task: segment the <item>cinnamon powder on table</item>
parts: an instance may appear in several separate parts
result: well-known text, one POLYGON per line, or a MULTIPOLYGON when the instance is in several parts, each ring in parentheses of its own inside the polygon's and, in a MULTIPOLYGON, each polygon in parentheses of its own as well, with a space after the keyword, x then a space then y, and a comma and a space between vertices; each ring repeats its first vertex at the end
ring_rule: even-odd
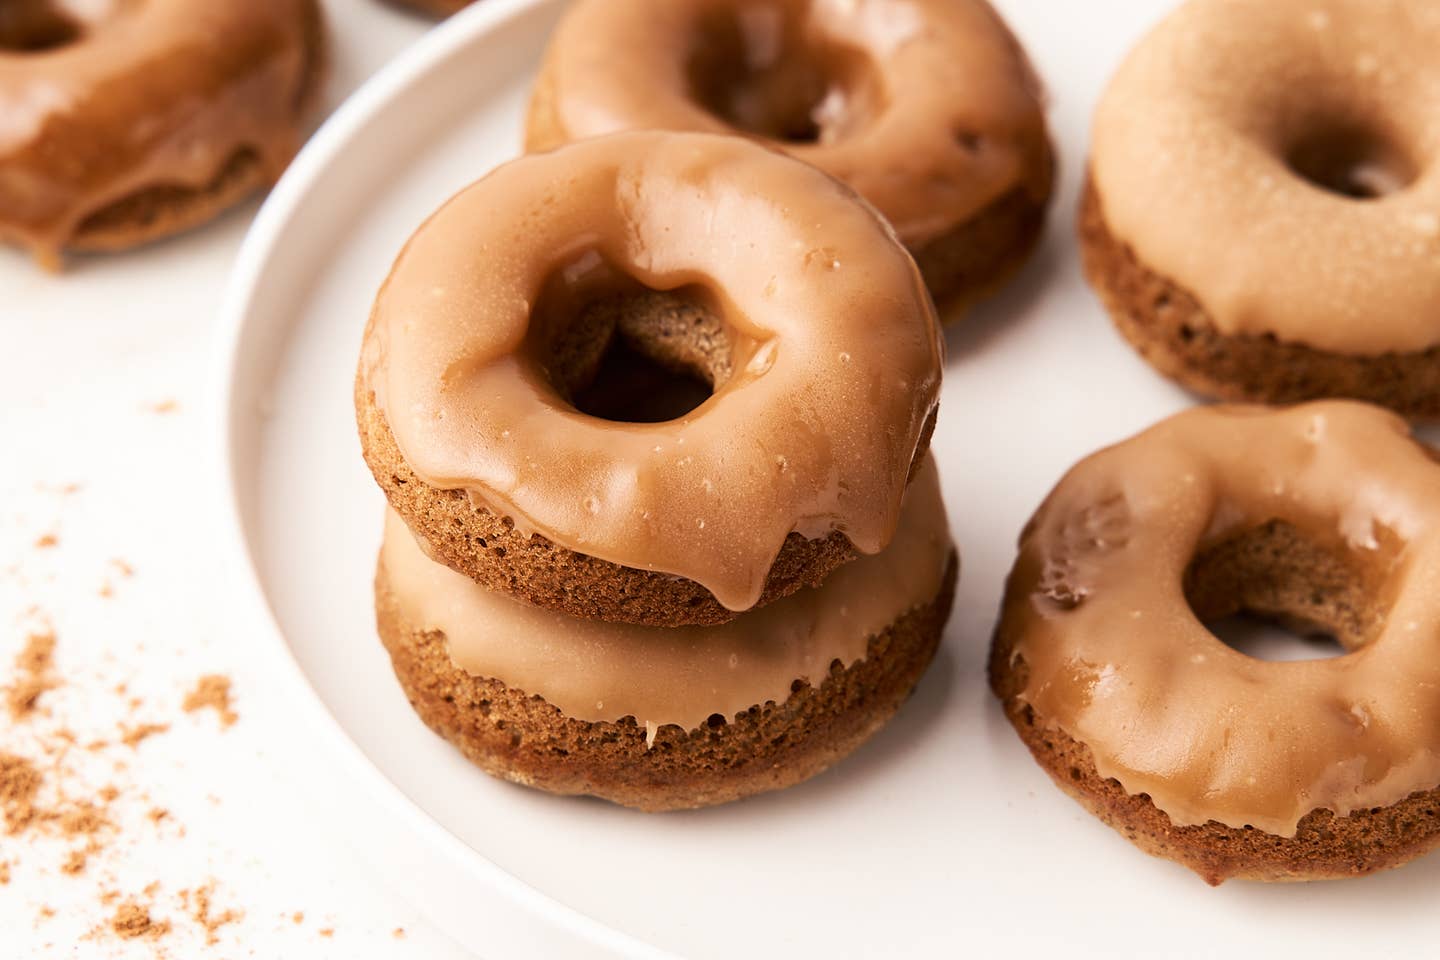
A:
POLYGON ((56 640, 54 632, 48 628, 29 632, 25 646, 15 660, 17 676, 13 683, 5 688, 6 702, 12 720, 22 720, 36 710, 40 696, 57 686, 53 668, 53 657, 56 640))
POLYGON ((234 724, 238 718, 238 714, 232 709, 230 696, 231 682, 229 678, 221 675, 210 674, 202 677, 184 700, 183 709, 187 712, 195 712, 207 708, 216 710, 223 728, 234 724))
POLYGON ((118 907, 110 922, 110 930, 123 939, 134 939, 142 937, 157 939, 170 933, 172 927, 169 921, 156 921, 152 920, 148 907, 133 900, 127 900, 118 907))

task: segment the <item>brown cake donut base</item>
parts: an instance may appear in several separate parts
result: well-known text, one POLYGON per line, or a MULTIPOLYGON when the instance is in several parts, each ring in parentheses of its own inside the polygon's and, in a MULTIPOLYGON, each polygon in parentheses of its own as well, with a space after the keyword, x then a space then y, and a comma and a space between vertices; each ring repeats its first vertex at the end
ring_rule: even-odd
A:
POLYGON ((591 723, 568 718, 547 702, 494 680, 474 677, 453 665, 442 633, 421 631, 405 621, 388 586, 383 564, 376 574, 376 602, 379 631, 401 685, 418 714, 430 728, 460 749, 472 762, 494 776, 553 793, 591 795, 649 812, 710 806, 793 785, 825 770, 881 729, 908 696, 935 654, 952 601, 958 566, 953 554, 938 593, 931 602, 907 613, 870 641, 865 658, 843 670, 837 662, 820 688, 798 680, 785 703, 758 705, 728 720, 717 715, 699 729, 684 732, 677 726, 661 727, 647 748, 645 728, 632 719, 591 723))
POLYGON ((196 227, 212 219, 266 185, 268 179, 256 155, 247 150, 235 153, 212 182, 201 188, 166 186, 150 188, 99 211, 86 219, 66 246, 72 252, 117 252, 146 244, 196 227))
MULTIPOLYGON (((1228 879, 1299 881, 1353 877, 1401 865, 1440 846, 1440 788, 1417 793, 1390 806, 1355 811, 1341 818, 1329 810, 1315 810, 1301 818, 1295 837, 1287 838, 1250 828, 1238 829, 1214 821, 1192 826, 1177 826, 1144 794, 1130 795, 1117 780, 1099 775, 1091 749, 1041 717, 1021 698, 1029 677, 1026 662, 1013 656, 1015 639, 1003 618, 997 629, 989 663, 989 681, 1007 716, 1034 757, 1062 790, 1145 852, 1181 863, 1215 886, 1228 879)), ((1347 649, 1356 649, 1373 636, 1385 617, 1376 595, 1383 572, 1348 569, 1334 554, 1309 542, 1287 523, 1275 521, 1214 546, 1195 559, 1186 578, 1186 594, 1199 619, 1209 622, 1247 609, 1293 623, 1300 629, 1319 624, 1333 631, 1347 649)), ((1006 610, 1015 599, 1007 595, 1006 610)))
POLYGON ((406 8, 438 18, 445 18, 470 5, 475 0, 387 0, 394 6, 406 8))
POLYGON ((957 322, 971 307, 997 293, 1012 280, 1028 261, 1042 238, 1048 210, 1048 197, 1037 199, 1025 188, 1017 188, 991 203, 970 220, 927 244, 911 250, 943 323, 957 322))
POLYGON ((1157 371, 1200 394, 1225 400, 1276 403, 1290 403, 1322 398, 1349 398, 1381 404, 1415 420, 1440 420, 1440 346, 1421 352, 1350 357, 1264 336, 1229 336, 1221 333, 1194 294, 1148 268, 1128 245, 1110 232, 1094 182, 1086 182, 1079 225, 1086 275, 1108 310, 1118 330, 1157 371))

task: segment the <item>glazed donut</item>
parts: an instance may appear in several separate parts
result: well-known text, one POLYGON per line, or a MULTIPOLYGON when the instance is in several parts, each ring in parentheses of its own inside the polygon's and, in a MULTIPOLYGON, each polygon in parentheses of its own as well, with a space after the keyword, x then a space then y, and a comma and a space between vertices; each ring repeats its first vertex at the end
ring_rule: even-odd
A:
POLYGON ((475 0, 387 0, 393 5, 406 7, 437 18, 445 18, 470 5, 475 0))
POLYGON ((905 485, 933 430, 943 350, 936 317, 917 270, 884 223, 846 187, 817 170, 737 137, 636 131, 586 141, 505 164, 449 201, 409 240, 373 305, 357 377, 356 406, 365 458, 391 504, 433 557, 487 587, 572 616, 661 626, 716 623, 820 581, 841 563, 882 550, 895 528, 905 485), (647 387, 637 411, 620 402, 637 377, 628 369, 607 383, 605 373, 617 357, 690 381, 696 395, 674 408, 647 387))
POLYGON ((918 261, 931 292, 948 317, 998 286, 1022 264, 1039 238, 1052 186, 1053 166, 1039 82, 1016 38, 983 0, 582 0, 570 9, 551 40, 530 105, 526 147, 542 151, 570 141, 624 129, 651 128, 742 134, 792 154, 848 183, 880 210, 918 261))
POLYGON ((48 266, 58 266, 62 251, 122 250, 200 224, 277 177, 299 146, 303 113, 315 96, 323 68, 323 27, 315 0, 7 0, 0 14, 0 241, 24 247, 48 266))
POLYGON ((1440 5, 1424 0, 1190 0, 1137 47, 1115 77, 1095 113, 1090 174, 1080 221, 1087 272, 1123 335, 1160 371, 1199 393, 1234 400, 1288 402, 1331 396, 1378 402, 1412 418, 1440 419, 1440 110, 1440 5))
POLYGON ((1058 485, 1023 532, 991 655, 990 682, 1021 738, 1058 785, 1144 850, 1186 865, 1214 885, 1228 878, 1304 880, 1354 876, 1401 864, 1440 845, 1440 553, 1440 457, 1411 439, 1404 421, 1385 410, 1349 401, 1323 401, 1282 410, 1227 405, 1188 411, 1080 463, 1058 485), (1204 625, 1243 610, 1335 636, 1347 653, 1328 660, 1273 662, 1251 658, 1219 641, 1204 625))
POLYGON ((428 559, 401 519, 389 511, 376 585, 378 627, 404 691, 424 721, 490 774, 555 793, 592 795, 648 811, 706 806, 793 785, 827 768, 878 730, 905 699, 934 655, 951 602, 957 570, 933 462, 927 458, 909 489, 899 528, 886 550, 836 570, 821 586, 794 594, 724 625, 658 628, 580 620, 517 602, 428 559))

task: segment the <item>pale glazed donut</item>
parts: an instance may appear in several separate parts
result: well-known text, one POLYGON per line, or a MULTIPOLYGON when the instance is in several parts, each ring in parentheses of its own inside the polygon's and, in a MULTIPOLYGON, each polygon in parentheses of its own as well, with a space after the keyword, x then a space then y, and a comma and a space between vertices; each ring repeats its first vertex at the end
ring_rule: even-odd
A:
POLYGON ((540 151, 577 139, 629 128, 677 129, 754 136, 824 170, 849 184, 879 209, 915 256, 938 304, 959 307, 994 289, 1023 262, 1040 234, 1052 186, 1053 158, 1045 126, 1041 88, 1023 51, 1002 20, 984 0, 581 0, 571 8, 552 38, 530 106, 526 147, 540 151))
POLYGON ((0 9, 0 241, 25 247, 47 265, 57 265, 62 251, 123 249, 196 225, 278 176, 299 146, 304 110, 314 98, 323 66, 323 36, 319 10, 314 0, 8 0, 0 9))
POLYGON ((1376 401, 1414 418, 1440 418, 1440 109, 1440 6, 1428 0, 1189 0, 1134 49, 1111 83, 1095 113, 1090 179, 1082 225, 1088 272, 1124 333, 1160 371, 1209 396, 1278 402, 1337 396, 1376 401))
POLYGON ((1024 741, 1060 786, 1146 851, 1180 861, 1214 884, 1231 877, 1271 880, 1353 876, 1400 864, 1440 844, 1440 561, 1440 461, 1411 438, 1403 420, 1377 407, 1329 400, 1283 410, 1239 405, 1193 409, 1085 460, 1066 475, 1023 532, 992 654, 991 683, 1024 741), (1348 653, 1328 660, 1270 662, 1252 658, 1223 644, 1202 623, 1244 610, 1333 633, 1348 653))
POLYGON ((948 612, 957 570, 933 459, 927 457, 909 487, 896 536, 884 551, 836 570, 821 586, 792 595, 723 625, 658 628, 578 619, 514 601, 428 559, 403 522, 390 511, 376 581, 377 621, 398 679, 422 719, 485 770, 499 777, 557 793, 585 793, 649 811, 704 806, 796 784, 839 760, 880 728, 905 699, 934 654, 948 612))
POLYGON ((374 303, 357 380, 357 411, 366 459, 393 506, 434 557, 483 585, 574 616, 659 625, 719 622, 820 580, 840 563, 883 549, 895 529, 905 485, 934 424, 943 349, 932 305, 913 262, 869 206, 820 171, 740 138, 642 131, 599 138, 505 164, 448 202, 410 239, 374 303), (618 335, 662 362, 708 380, 714 395, 686 414, 656 423, 617 422, 581 413, 573 403, 616 336, 617 321, 592 307, 639 291, 667 291, 681 306, 652 314, 623 308, 618 335))

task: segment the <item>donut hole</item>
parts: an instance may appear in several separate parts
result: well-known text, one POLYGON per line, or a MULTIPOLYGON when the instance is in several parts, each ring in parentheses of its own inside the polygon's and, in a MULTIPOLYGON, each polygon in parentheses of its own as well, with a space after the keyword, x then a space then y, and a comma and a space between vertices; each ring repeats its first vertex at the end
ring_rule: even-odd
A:
POLYGON ((781 4, 749 4, 711 13, 699 21, 686 71, 692 97, 702 107, 736 129, 766 138, 793 144, 837 141, 878 111, 883 94, 874 65, 862 50, 818 35, 808 29, 803 15, 781 4))
POLYGON ((651 290, 589 253, 552 275, 538 298, 530 327, 529 353, 559 397, 577 411, 609 422, 654 423, 681 418, 706 402, 731 375, 734 347, 729 330, 708 292, 696 284, 671 291, 651 290))
POLYGON ((1292 144, 1285 156, 1288 167, 1296 174, 1317 187, 1350 199, 1363 200, 1377 199, 1404 190, 1418 177, 1418 168, 1406 150, 1391 138, 1359 123, 1339 123, 1314 126, 1292 144))
POLYGON ((0 0, 0 52, 23 53, 35 53, 53 50, 69 45, 79 40, 83 32, 80 24, 69 16, 51 0, 0 0))
POLYGON ((1318 542, 1285 520, 1274 520, 1206 547, 1191 561, 1184 579, 1185 596, 1194 614, 1220 641, 1246 655, 1263 660, 1305 660, 1341 656, 1360 649, 1379 633, 1388 614, 1387 571, 1402 547, 1397 538, 1387 533, 1377 548, 1361 556, 1357 551, 1318 542))

